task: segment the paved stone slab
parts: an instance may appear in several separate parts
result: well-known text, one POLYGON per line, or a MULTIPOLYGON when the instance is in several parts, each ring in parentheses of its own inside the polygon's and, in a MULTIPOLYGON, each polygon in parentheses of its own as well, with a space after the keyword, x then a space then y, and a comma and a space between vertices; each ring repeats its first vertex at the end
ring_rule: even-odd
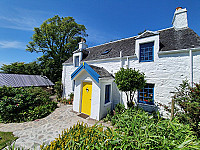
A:
MULTIPOLYGON (((59 134, 61 134, 63 130, 69 128, 78 122, 83 122, 88 124, 89 125, 94 125, 97 121, 89 119, 84 119, 77 116, 78 114, 73 112, 72 110, 72 106, 70 105, 60 105, 60 107, 55 110, 55 111, 45 118, 34 121, 22 123, 18 123, 0 124, 0 131, 7 132, 13 132, 14 136, 20 137, 16 140, 15 145, 17 147, 22 147, 26 149, 34 149, 38 150, 43 143, 48 144, 56 138, 57 138, 59 134)), ((103 123, 103 125, 109 125, 104 123, 103 123)), ((98 122, 98 124, 102 123, 98 122)))

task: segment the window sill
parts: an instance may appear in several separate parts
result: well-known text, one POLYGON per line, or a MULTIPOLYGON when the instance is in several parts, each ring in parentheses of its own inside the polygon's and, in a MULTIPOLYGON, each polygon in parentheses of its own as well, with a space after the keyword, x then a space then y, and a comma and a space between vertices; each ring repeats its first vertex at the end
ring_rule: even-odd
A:
POLYGON ((155 104, 152 102, 139 101, 138 103, 140 104, 153 105, 155 104))
POLYGON ((104 108, 105 107, 109 105, 111 105, 111 102, 107 102, 109 103, 104 104, 104 108))

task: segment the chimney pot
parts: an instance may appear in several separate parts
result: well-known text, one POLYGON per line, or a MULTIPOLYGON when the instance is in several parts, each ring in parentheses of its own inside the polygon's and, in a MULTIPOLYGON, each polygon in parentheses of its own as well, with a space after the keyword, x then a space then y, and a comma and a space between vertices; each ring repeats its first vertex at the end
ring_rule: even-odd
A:
POLYGON ((177 6, 176 11, 182 9, 182 7, 178 7, 177 6))
POLYGON ((179 30, 180 29, 188 28, 187 12, 186 8, 183 9, 182 7, 181 7, 177 7, 175 13, 174 11, 174 16, 172 22, 174 28, 179 30))

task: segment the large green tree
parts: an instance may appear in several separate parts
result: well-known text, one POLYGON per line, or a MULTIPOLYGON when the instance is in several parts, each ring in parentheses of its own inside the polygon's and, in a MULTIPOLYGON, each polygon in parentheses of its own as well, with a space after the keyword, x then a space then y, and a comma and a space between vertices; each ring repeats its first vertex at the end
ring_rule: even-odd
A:
POLYGON ((125 68, 120 68, 120 69, 115 75, 115 82, 117 85, 118 89, 126 93, 127 98, 127 102, 128 106, 131 106, 133 103, 133 99, 136 91, 144 87, 146 83, 145 77, 144 73, 143 73, 138 70, 136 70, 131 68, 123 69, 125 68))
POLYGON ((42 70, 44 74, 45 75, 50 79, 55 82, 61 79, 62 69, 62 63, 66 60, 71 56, 73 51, 77 49, 78 42, 80 42, 81 38, 87 36, 85 26, 80 24, 76 23, 73 17, 60 17, 57 15, 52 18, 48 19, 47 20, 43 22, 41 26, 37 28, 34 28, 34 33, 32 37, 32 41, 30 41, 28 45, 26 50, 32 52, 43 53, 43 56, 37 59, 40 61, 42 70))
POLYGON ((35 61, 33 62, 28 63, 20 62, 15 62, 8 65, 4 64, 2 66, 0 69, 2 73, 15 74, 21 74, 36 75, 42 75, 41 68, 39 64, 37 64, 39 63, 35 61))

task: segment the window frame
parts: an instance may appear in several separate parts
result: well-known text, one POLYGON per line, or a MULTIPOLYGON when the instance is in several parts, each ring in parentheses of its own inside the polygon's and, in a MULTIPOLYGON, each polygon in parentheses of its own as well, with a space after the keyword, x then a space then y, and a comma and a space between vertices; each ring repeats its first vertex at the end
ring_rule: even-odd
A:
POLYGON ((139 46, 139 62, 150 62, 154 61, 154 41, 152 42, 144 43, 140 43, 139 46), (140 53, 142 53, 142 49, 141 51, 143 45, 147 45, 143 47, 145 48, 143 48, 144 50, 143 55, 140 53), (148 53, 152 52, 152 59, 150 59, 149 60, 150 54, 148 53), (145 59, 145 54, 147 54, 148 58, 148 59, 145 59), (141 60, 141 57, 144 57, 144 60, 141 60), (152 50, 150 52, 149 49, 151 47, 152 50), (152 46, 148 46, 148 45, 152 45, 152 46))
POLYGON ((105 99, 104 103, 105 105, 111 102, 111 84, 106 84, 105 87, 105 99), (108 88, 107 87, 109 87, 108 91, 110 92, 108 94, 106 89, 108 88), (108 96, 106 95, 109 94, 108 96), (107 100, 108 97, 108 102, 107 100))
POLYGON ((145 87, 139 90, 138 91, 138 103, 142 103, 152 105, 154 105, 154 91, 155 85, 150 83, 148 84, 146 84, 145 87), (149 94, 152 94, 152 102, 144 101, 145 99, 149 97, 149 94), (152 93, 148 91, 151 89, 152 89, 152 93), (140 93, 143 93, 143 96, 140 96, 140 93), (147 95, 148 96, 144 96, 145 92, 147 95), (147 94, 145 91, 146 89, 148 92, 147 94), (143 101, 140 100, 142 97, 143 101), (140 91, 141 90, 143 91, 140 91))
POLYGON ((75 56, 74 58, 75 58, 74 64, 75 62, 74 66, 75 64, 75 67, 79 67, 79 58, 80 60, 79 56, 75 56), (78 63, 77 61, 78 58, 78 63))

